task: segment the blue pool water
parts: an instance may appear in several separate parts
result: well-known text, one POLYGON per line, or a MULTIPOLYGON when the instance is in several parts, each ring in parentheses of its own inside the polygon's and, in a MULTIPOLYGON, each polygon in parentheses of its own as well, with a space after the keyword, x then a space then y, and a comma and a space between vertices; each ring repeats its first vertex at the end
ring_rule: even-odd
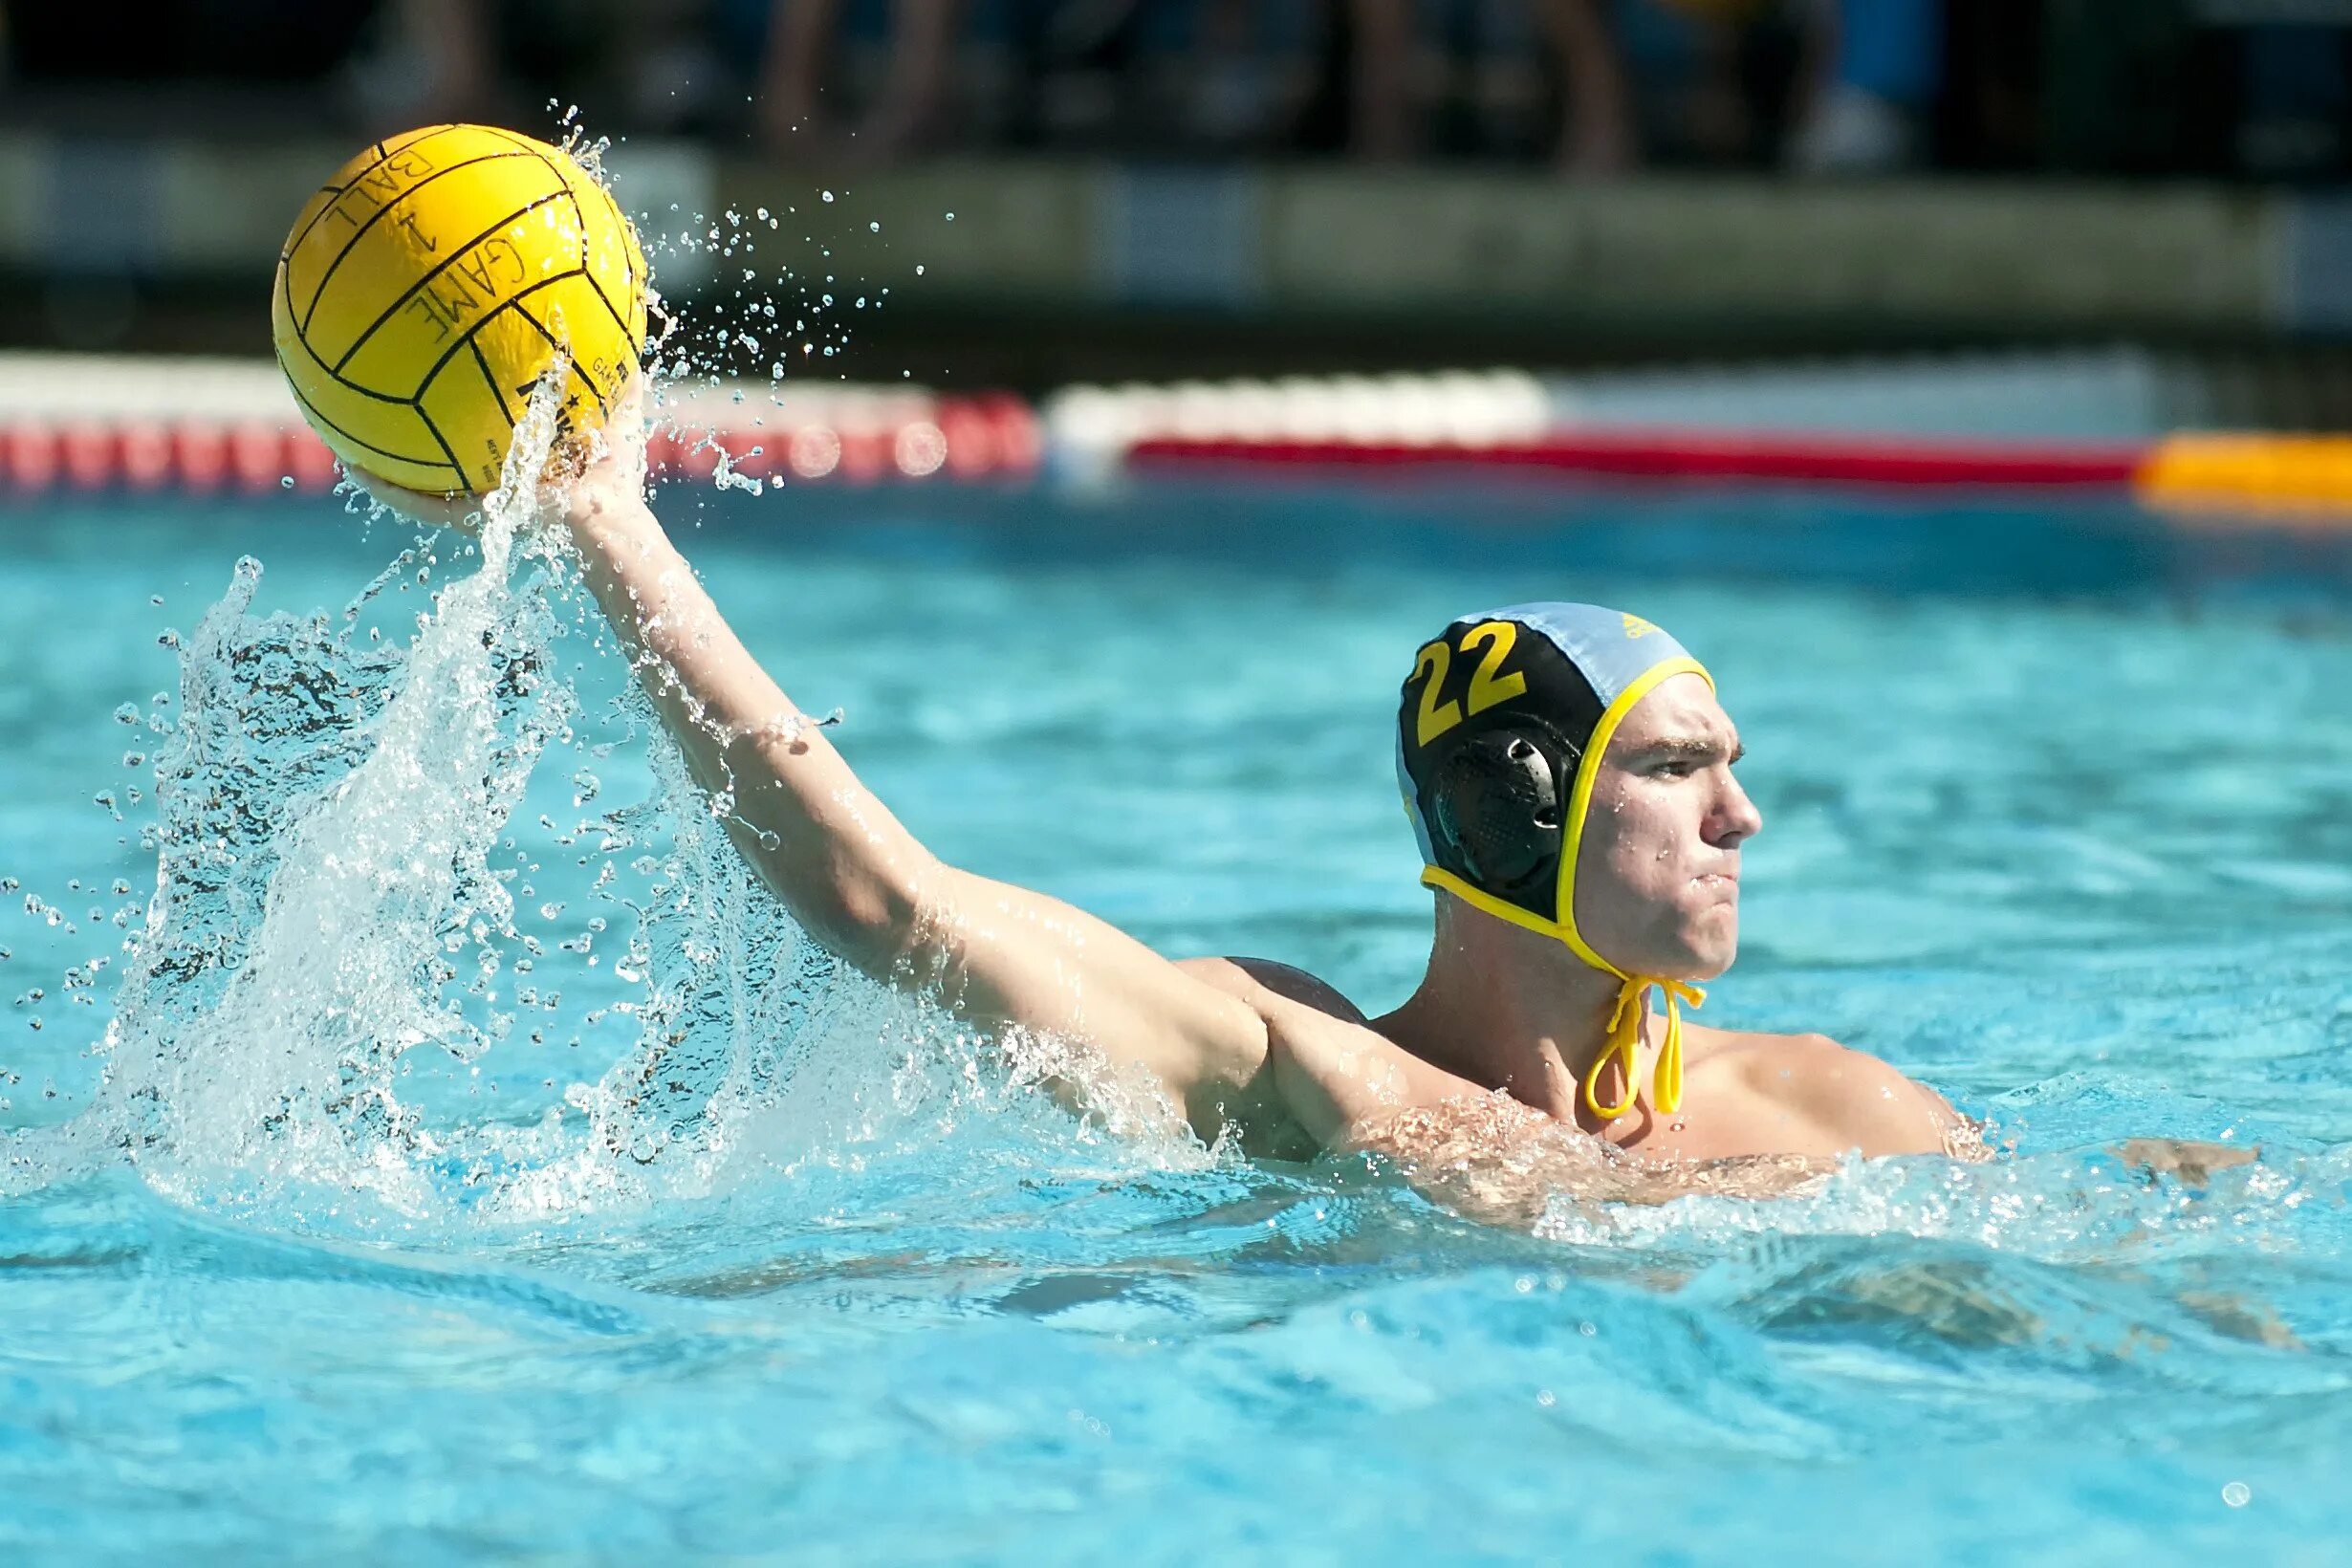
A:
POLYGON ((1924 1076, 2016 1146, 1993 1165, 1880 1162, 1795 1200, 1550 1211, 1533 1234, 1467 1224, 1361 1165, 1260 1165, 1072 1119, 951 1029, 841 979, 775 918, 662 771, 578 603, 522 568, 502 599, 461 559, 395 561, 409 538, 311 503, 15 502, 0 525, 0 1561, 981 1561, 2334 1562, 2352 1525, 2352 548, 2322 534, 2166 528, 2121 512, 1901 511, 1804 497, 1165 490, 1096 500, 938 491, 665 501, 725 609, 887 800, 946 858, 1074 899, 1171 952, 1258 952, 1318 969, 1377 1012, 1414 983, 1428 910, 1392 788, 1387 723, 1409 649, 1462 608, 1539 596, 1625 603, 1675 629, 1718 673, 1767 826, 1750 852, 1745 950, 1707 1019, 1826 1031, 1924 1076), (2262 1159, 2196 1189, 2127 1176, 2098 1145, 2140 1134, 2260 1144, 2262 1159))

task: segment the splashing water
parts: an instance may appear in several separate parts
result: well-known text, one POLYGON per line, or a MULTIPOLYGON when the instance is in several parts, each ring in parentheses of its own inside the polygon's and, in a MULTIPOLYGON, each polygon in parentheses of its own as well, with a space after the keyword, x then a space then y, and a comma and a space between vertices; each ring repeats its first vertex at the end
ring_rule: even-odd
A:
MULTIPOLYGON (((154 1188, 182 1201, 302 1225, 431 1227, 458 1216, 529 1221, 708 1190, 748 1147, 764 1159, 824 1149, 845 1115, 873 1136, 876 1100, 904 1120, 946 1079, 904 1069, 909 1053, 981 1049, 921 1007, 895 1000, 807 945, 724 838, 725 796, 702 810, 679 754, 632 690, 622 700, 649 741, 653 795, 552 838, 600 865, 586 893, 599 909, 551 952, 516 903, 539 866, 496 864, 534 772, 550 748, 573 745, 580 700, 556 668, 580 598, 564 543, 535 516, 560 400, 560 365, 538 389, 482 517, 477 570, 443 585, 404 647, 358 642, 361 612, 405 571, 397 561, 332 625, 326 617, 251 614, 263 569, 250 556, 181 650, 179 710, 157 759, 159 879, 105 1036, 106 1078, 89 1111, 60 1127, 15 1133, 4 1169, 13 1190, 43 1184, 111 1148, 128 1152, 154 1188), (563 1083, 531 1115, 448 1113, 450 1073, 475 1077, 493 1053, 550 1048, 528 1015, 633 1025, 608 1070, 563 1083), (797 1076, 796 1119, 775 1114, 785 1080, 797 1076), (594 987, 603 1006, 582 1010, 577 992, 594 987)), ((571 777, 575 806, 595 800, 603 781, 584 769, 571 777)), ((566 904, 550 900, 535 913, 559 921, 566 904)))
MULTIPOLYGON (((346 606, 342 619, 253 611, 263 567, 241 559, 227 594, 182 641, 176 716, 155 705, 156 891, 130 944, 98 1056, 105 1075, 86 1112, 60 1125, 0 1130, 0 1193, 28 1190, 120 1155, 173 1199, 297 1227, 524 1223, 714 1188, 738 1162, 820 1158, 924 1114, 953 1127, 959 1107, 1056 1122, 1017 1083, 1098 1072, 1057 1042, 970 1038, 934 1011, 872 986, 808 944, 725 840, 730 795, 701 801, 680 755, 633 687, 613 700, 623 730, 645 739, 646 796, 567 825, 529 808, 545 753, 580 751, 585 713, 567 645, 606 646, 558 532, 538 527, 535 483, 557 434, 542 385, 484 508, 472 574, 447 578, 437 545, 407 551, 346 606), (433 590, 433 608, 389 637, 380 622, 411 586, 433 590)), ((649 254, 720 285, 691 319, 648 294, 655 332, 643 352, 649 406, 710 469, 710 492, 773 493, 691 417, 736 360, 757 369, 789 340, 830 359, 850 342, 835 308, 835 235, 804 220, 807 264, 764 277, 745 264, 796 209, 679 213, 642 225, 649 254)), ((599 181, 613 144, 553 100, 559 142, 599 181)), ((1198 1164, 1200 1150, 1148 1139, 1145 1164, 1198 1164)), ((570 804, 587 809, 605 782, 580 768, 570 804)), ((787 359, 774 358, 768 397, 780 404, 787 359)), ((1112 1121, 1133 1096, 1102 1085, 1112 1121)), ((1047 1139, 1100 1132, 1086 1120, 1047 1139)), ((358 491, 346 511, 384 512, 358 491)))

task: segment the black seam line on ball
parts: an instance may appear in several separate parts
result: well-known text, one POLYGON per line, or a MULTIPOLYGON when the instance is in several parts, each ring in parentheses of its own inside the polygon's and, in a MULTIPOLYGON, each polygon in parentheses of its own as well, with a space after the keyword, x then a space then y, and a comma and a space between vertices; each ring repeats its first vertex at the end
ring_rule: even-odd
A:
POLYGON ((290 388, 308 417, 330 429, 351 444, 380 456, 419 467, 435 468, 445 466, 434 460, 421 459, 378 446, 356 436, 318 410, 290 380, 290 388))
POLYGON ((300 333, 292 334, 292 339, 320 373, 345 389, 380 403, 414 406, 414 397, 401 397, 365 386, 342 376, 322 359, 300 333))
POLYGON ((428 414, 420 403, 417 413, 427 430, 447 456, 450 465, 462 481, 469 483, 470 475, 428 414))
POLYGON ((484 162, 511 159, 523 155, 512 152, 483 154, 437 170, 379 207, 356 229, 320 276, 314 290, 313 298, 303 315, 300 329, 306 336, 329 283, 353 248, 381 220, 412 196, 442 178, 484 162))
POLYGON ((637 352, 633 335, 627 321, 614 306, 595 277, 592 270, 583 270, 585 279, 621 332, 624 340, 630 343, 633 359, 637 352))
MULTIPOLYGON (((588 249, 587 219, 577 201, 578 187, 571 174, 548 158, 542 145, 499 127, 482 127, 540 160, 574 195, 576 215, 579 224, 584 266, 587 262, 588 249)), ((600 195, 618 226, 625 231, 633 231, 634 226, 609 187, 572 159, 573 171, 585 177, 588 185, 600 195)), ((624 269, 633 294, 638 284, 637 259, 629 243, 630 234, 624 233, 622 244, 624 269)), ((626 334, 627 327, 616 312, 616 318, 626 334)))
MULTIPOLYGON (((338 196, 382 166, 391 157, 417 145, 440 132, 456 128, 452 126, 436 126, 419 132, 387 150, 387 142, 380 142, 373 145, 379 157, 365 168, 356 173, 351 180, 338 186, 321 185, 320 190, 333 190, 338 196)), ((289 243, 287 249, 290 253, 297 249, 316 226, 336 204, 329 202, 322 207, 289 243)))
MULTIPOLYGON (((470 346, 478 334, 507 311, 518 308, 523 299, 570 277, 581 275, 581 270, 575 269, 544 278, 522 292, 494 311, 489 313, 456 342, 451 344, 427 371, 419 383, 419 399, 433 382, 455 355, 470 346)), ((522 312, 526 319, 537 326, 527 312, 522 312)))
POLYGON ((486 127, 521 151, 538 159, 567 190, 572 187, 572 181, 565 171, 546 157, 546 153, 541 145, 497 127, 486 127))
MULTIPOLYGON (((521 309, 518 302, 515 309, 559 352, 563 354, 569 373, 578 380, 598 407, 599 420, 609 418, 610 411, 600 391, 579 367, 577 360, 569 348, 529 311, 521 309)), ((584 268, 580 275, 586 275, 584 268)))
POLYGON ((478 339, 469 335, 468 344, 486 382, 490 385, 497 402, 501 413, 509 425, 511 435, 516 420, 509 407, 506 391, 499 384, 479 346, 478 339))
POLYGON ((366 344, 375 333, 436 278, 471 251, 474 247, 550 203, 569 196, 568 189, 542 197, 503 218, 454 249, 450 256, 418 279, 398 298, 388 306, 351 345, 331 369, 339 377, 343 368, 366 344))

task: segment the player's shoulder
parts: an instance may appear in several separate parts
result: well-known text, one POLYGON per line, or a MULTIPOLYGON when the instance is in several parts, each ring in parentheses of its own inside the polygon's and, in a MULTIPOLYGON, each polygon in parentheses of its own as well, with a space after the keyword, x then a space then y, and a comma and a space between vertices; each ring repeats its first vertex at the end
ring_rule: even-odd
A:
POLYGON ((1810 1125, 1827 1146, 1858 1149, 1865 1155, 1945 1151, 1948 1128, 1958 1120, 1939 1094, 1915 1081, 1885 1060, 1818 1033, 1776 1034, 1710 1030, 1691 1054, 1694 1068, 1703 1060, 1712 1071, 1733 1078, 1744 1091, 1810 1125))
POLYGON ((1840 1078, 1850 1065, 1878 1061, 1818 1033, 1788 1034, 1731 1030, 1686 1022, 1684 1028, 1686 1058, 1691 1068, 1731 1076, 1759 1088, 1776 1084, 1795 1086, 1840 1078))
POLYGON ((1367 1016, 1335 987, 1303 969, 1271 960, 1246 957, 1206 957, 1178 960, 1178 968, 1197 979, 1256 1007, 1262 1014, 1290 1008, 1303 1008, 1359 1026, 1368 1023, 1367 1016))

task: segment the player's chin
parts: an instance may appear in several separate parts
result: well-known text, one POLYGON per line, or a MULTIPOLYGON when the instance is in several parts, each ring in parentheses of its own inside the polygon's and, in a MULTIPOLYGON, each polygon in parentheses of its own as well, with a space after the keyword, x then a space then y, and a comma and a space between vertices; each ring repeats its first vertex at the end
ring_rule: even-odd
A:
POLYGON ((1717 904, 1696 912, 1685 921, 1680 935, 1684 961, 1676 971, 1677 977, 1697 981, 1712 981, 1730 969, 1737 956, 1739 929, 1737 904, 1717 904))

